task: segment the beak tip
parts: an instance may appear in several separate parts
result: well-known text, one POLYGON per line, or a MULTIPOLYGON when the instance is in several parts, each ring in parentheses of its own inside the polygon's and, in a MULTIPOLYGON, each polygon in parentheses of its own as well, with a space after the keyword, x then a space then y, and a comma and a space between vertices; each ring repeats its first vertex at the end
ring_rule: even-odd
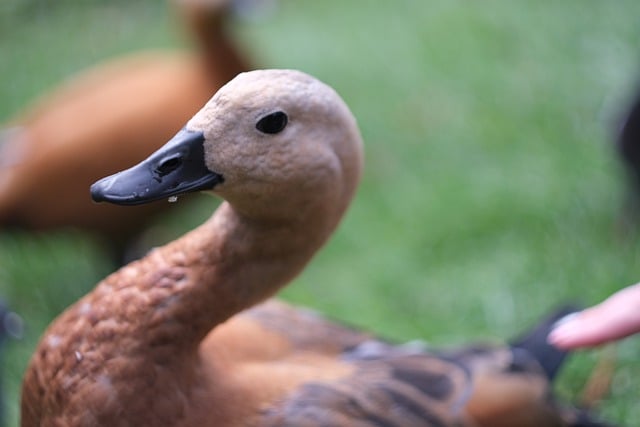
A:
POLYGON ((117 179, 114 178, 119 174, 115 174, 101 179, 92 184, 90 188, 90 193, 91 197, 94 202, 114 202, 121 199, 126 199, 123 197, 118 197, 114 192, 112 187, 117 186, 117 179))
POLYGON ((91 185, 90 190, 91 197, 94 202, 102 202, 106 200, 105 196, 104 195, 104 187, 102 184, 104 180, 105 179, 103 179, 91 185))

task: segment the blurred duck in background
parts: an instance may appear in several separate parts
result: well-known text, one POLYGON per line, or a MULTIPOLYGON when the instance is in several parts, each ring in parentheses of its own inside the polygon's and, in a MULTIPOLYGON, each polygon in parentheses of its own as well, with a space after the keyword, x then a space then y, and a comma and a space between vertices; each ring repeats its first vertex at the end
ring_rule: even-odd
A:
POLYGON ((194 111, 198 110, 219 87, 240 72, 248 70, 249 66, 225 30, 230 11, 253 6, 242 2, 239 6, 232 4, 232 0, 174 0, 173 4, 198 47, 193 51, 153 51, 136 53, 98 65, 79 74, 36 101, 22 113, 9 120, 0 134, 0 229, 49 230, 65 227, 73 227, 95 234, 105 243, 117 263, 136 255, 128 250, 137 239, 142 226, 149 223, 151 217, 165 210, 168 202, 160 201, 149 205, 125 208, 112 205, 97 205, 89 199, 89 186, 98 178, 129 166, 158 148, 158 141, 163 141, 175 134, 194 111))
POLYGON ((622 116, 621 125, 616 136, 616 148, 627 174, 628 184, 629 189, 627 195, 624 208, 622 221, 625 229, 633 228, 637 229, 639 225, 638 221, 640 218, 640 89, 634 96, 622 116))

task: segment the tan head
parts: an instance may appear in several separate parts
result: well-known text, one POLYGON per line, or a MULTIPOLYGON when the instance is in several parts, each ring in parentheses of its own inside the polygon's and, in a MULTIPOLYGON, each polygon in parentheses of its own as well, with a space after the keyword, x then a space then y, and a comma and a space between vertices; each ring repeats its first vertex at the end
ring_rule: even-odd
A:
POLYGON ((101 180, 91 188, 94 199, 123 204, 136 204, 198 190, 210 190, 226 199, 240 214, 258 219, 292 220, 307 209, 328 210, 340 216, 347 206, 357 186, 362 166, 362 142, 355 120, 344 102, 331 88, 310 76, 298 71, 286 70, 259 70, 241 74, 220 89, 204 108, 193 117, 176 137, 142 163, 128 170, 101 180))
POLYGON ((361 140, 354 118, 340 97, 328 86, 301 72, 285 70, 271 70, 242 73, 221 89, 187 124, 186 129, 203 132, 207 167, 223 176, 225 181, 213 190, 242 211, 261 209, 262 203, 269 210, 295 202, 302 208, 317 200, 322 203, 345 204, 349 201, 357 184, 361 169, 361 140))

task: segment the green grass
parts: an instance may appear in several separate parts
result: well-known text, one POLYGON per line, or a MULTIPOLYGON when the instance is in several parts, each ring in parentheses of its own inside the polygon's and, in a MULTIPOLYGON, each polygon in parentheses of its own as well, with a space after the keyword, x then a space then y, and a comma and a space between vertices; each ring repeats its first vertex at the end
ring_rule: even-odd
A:
MULTIPOLYGON (((357 117, 366 143, 367 170, 354 205, 334 238, 283 297, 397 339, 421 338, 442 345, 466 342, 476 338, 503 339, 517 333, 555 305, 570 299, 593 304, 617 289, 639 280, 640 239, 617 227, 625 186, 610 141, 616 117, 640 76, 638 52, 640 3, 636 1, 502 1, 466 2, 453 0, 388 2, 378 1, 288 1, 282 1, 274 14, 255 22, 236 22, 233 28, 245 51, 262 67, 298 68, 325 80, 341 93, 357 117)), ((5 119, 42 91, 88 64, 128 51, 181 44, 171 16, 162 2, 57 2, 55 8, 44 1, 9 1, 0 6, 0 120, 5 119)), ((16 424, 20 378, 44 325, 110 270, 98 245, 76 233, 47 236, 0 235, 0 291, 24 317, 28 327, 23 341, 12 343, 6 367, 12 424, 16 424)), ((635 337, 618 345, 618 366, 610 394, 599 408, 608 420, 631 426, 639 417, 640 342, 635 337)), ((600 353, 585 352, 572 359, 558 383, 561 394, 576 397, 600 353)), ((199 221, 210 207, 205 200, 196 212, 178 212, 168 222, 175 235, 199 221)))

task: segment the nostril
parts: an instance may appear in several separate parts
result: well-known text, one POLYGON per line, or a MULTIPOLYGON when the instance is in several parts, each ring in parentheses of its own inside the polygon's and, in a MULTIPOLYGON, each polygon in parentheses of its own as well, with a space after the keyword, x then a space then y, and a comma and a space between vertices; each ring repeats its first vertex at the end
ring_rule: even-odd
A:
POLYGON ((155 170, 161 177, 166 175, 177 169, 182 164, 182 160, 181 156, 172 156, 162 160, 155 170))

